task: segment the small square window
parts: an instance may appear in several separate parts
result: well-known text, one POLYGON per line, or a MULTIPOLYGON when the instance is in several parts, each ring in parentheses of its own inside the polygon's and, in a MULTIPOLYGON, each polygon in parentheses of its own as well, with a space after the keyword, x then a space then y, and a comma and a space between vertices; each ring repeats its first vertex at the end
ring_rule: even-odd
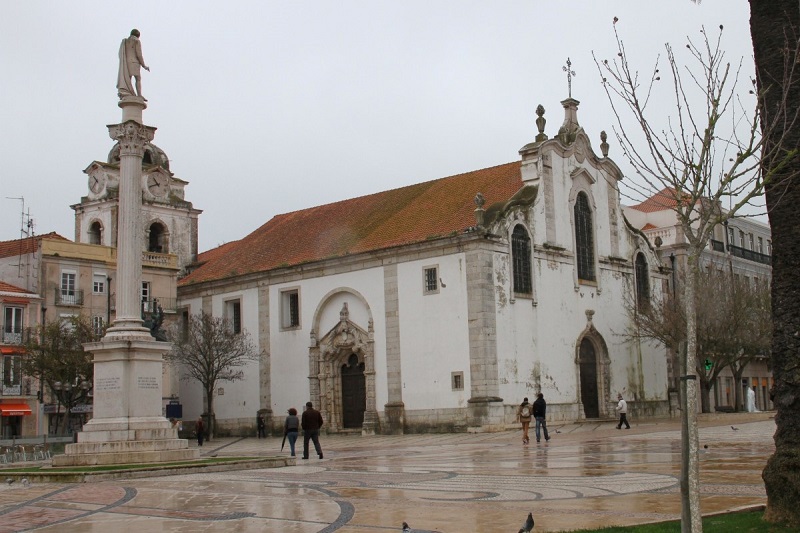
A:
POLYGON ((299 298, 299 289, 293 289, 289 290, 281 291, 281 327, 284 329, 295 329, 300 327, 299 298))
POLYGON ((464 380, 463 371, 456 372, 451 372, 451 383, 453 391, 459 391, 464 390, 464 380))
POLYGON ((93 274, 93 294, 105 294, 106 290, 106 274, 93 274))
POLYGON ((424 294, 434 294, 439 292, 438 270, 438 266, 430 266, 423 269, 423 284, 424 294))

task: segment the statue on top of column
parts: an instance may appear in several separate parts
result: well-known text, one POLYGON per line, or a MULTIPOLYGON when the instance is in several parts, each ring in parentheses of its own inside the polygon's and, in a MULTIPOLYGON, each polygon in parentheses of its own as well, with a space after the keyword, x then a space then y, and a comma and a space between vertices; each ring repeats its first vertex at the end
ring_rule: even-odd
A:
POLYGON ((142 95, 141 84, 141 67, 149 72, 150 68, 146 65, 142 55, 140 38, 140 33, 137 29, 133 29, 129 37, 122 40, 119 51, 119 69, 117 85, 119 99, 121 99, 127 96, 137 96, 146 101, 142 95), (135 80, 135 90, 131 80, 132 76, 135 80))

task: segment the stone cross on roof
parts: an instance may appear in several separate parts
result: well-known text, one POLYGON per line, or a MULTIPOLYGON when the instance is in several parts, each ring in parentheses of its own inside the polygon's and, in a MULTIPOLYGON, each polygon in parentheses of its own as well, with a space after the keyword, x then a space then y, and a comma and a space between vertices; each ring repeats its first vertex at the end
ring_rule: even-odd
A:
POLYGON ((562 70, 567 73, 568 87, 568 95, 571 99, 571 86, 572 76, 576 76, 576 74, 571 68, 571 61, 569 56, 566 63, 566 66, 562 67, 562 70))

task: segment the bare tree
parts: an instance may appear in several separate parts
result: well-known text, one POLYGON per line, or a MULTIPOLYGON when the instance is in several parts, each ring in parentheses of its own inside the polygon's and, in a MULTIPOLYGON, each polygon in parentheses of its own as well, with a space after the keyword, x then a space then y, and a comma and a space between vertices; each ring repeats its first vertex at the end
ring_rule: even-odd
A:
POLYGON ((244 372, 239 368, 259 358, 247 332, 243 330, 239 333, 233 333, 232 324, 229 320, 204 313, 197 315, 190 315, 183 331, 176 327, 170 329, 169 340, 173 343, 171 351, 164 357, 167 361, 180 364, 185 373, 182 379, 195 379, 202 385, 204 393, 204 410, 209 420, 208 428, 209 438, 213 437, 215 429, 214 392, 219 381, 235 382, 244 379, 244 372))
POLYGON ((701 44, 697 45, 690 38, 686 46, 690 62, 683 66, 672 46, 666 44, 667 74, 662 74, 658 60, 649 75, 643 77, 630 65, 623 42, 617 33, 615 17, 616 57, 611 60, 595 60, 616 120, 614 130, 624 155, 637 175, 630 186, 639 194, 649 197, 659 193, 666 195, 687 242, 686 277, 681 289, 686 319, 686 348, 681 358, 682 452, 681 494, 682 498, 682 531, 687 532, 702 532, 699 496, 699 444, 696 420, 697 412, 697 311, 694 305, 701 255, 717 225, 737 215, 741 208, 759 198, 774 174, 761 168, 761 159, 781 157, 777 151, 764 144, 764 138, 769 135, 768 126, 761 124, 753 89, 738 87, 742 60, 733 65, 726 61, 721 45, 722 25, 715 41, 701 28, 701 44), (672 116, 662 112, 664 106, 651 109, 651 99, 661 84, 662 76, 669 76, 669 92, 673 98, 672 116))
MULTIPOLYGON (((710 395, 721 372, 729 366, 738 383, 746 366, 755 359, 768 354, 771 329, 768 285, 764 283, 750 283, 732 273, 721 265, 711 263, 703 268, 697 280, 694 305, 697 316, 696 338, 697 354, 695 371, 700 383, 701 410, 705 413, 711 411, 710 395), (710 367, 706 369, 705 361, 710 362, 710 367)), ((644 306, 634 297, 632 291, 625 305, 632 322, 623 334, 627 338, 659 343, 674 351, 680 350, 686 343, 686 305, 682 302, 680 293, 665 293, 644 306)))
POLYGON ((30 336, 26 344, 27 355, 23 358, 22 368, 27 375, 39 378, 42 383, 46 385, 57 404, 64 407, 60 433, 66 433, 71 412, 78 405, 87 403, 93 384, 93 358, 91 353, 84 351, 83 343, 99 340, 99 336, 85 317, 75 317, 68 320, 51 321, 39 326, 34 334, 30 336))

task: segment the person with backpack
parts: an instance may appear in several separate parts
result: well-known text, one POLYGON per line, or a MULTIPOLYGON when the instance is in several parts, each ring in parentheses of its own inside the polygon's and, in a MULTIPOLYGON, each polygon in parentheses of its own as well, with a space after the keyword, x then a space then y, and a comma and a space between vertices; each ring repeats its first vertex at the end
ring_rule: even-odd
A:
POLYGON ((521 422, 523 431, 523 444, 526 445, 529 443, 529 438, 528 433, 532 415, 533 415, 533 410, 531 404, 529 404, 527 396, 525 397, 517 410, 517 419, 521 422))

